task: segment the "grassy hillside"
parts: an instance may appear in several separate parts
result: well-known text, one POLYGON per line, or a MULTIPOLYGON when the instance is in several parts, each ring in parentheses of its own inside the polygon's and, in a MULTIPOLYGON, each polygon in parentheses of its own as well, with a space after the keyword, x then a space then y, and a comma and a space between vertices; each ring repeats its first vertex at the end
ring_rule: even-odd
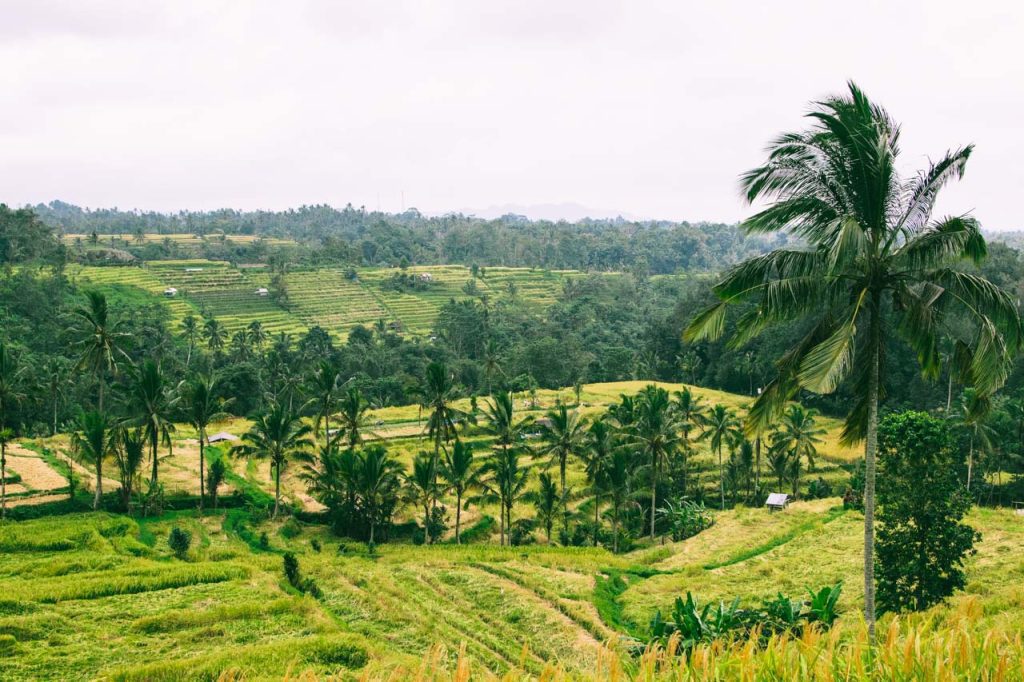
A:
MULTIPOLYGON (((744 509, 721 514, 716 525, 693 539, 616 556, 602 549, 529 547, 383 545, 371 556, 363 545, 330 537, 321 527, 309 526, 286 538, 279 523, 246 523, 241 510, 198 517, 192 511, 143 520, 89 513, 0 525, 0 649, 5 677, 144 680, 211 679, 230 669, 230 679, 279 679, 287 672, 406 679, 420 669, 431 646, 444 644, 446 653, 425 663, 454 669, 457 650, 473 672, 540 674, 554 666, 570 674, 609 680, 608 665, 635 671, 636 662, 623 652, 626 632, 642 633, 654 607, 667 608, 675 596, 689 590, 706 599, 771 596, 780 590, 798 597, 806 587, 844 579, 843 614, 833 637, 804 642, 812 651, 790 644, 787 657, 763 661, 764 668, 789 671, 781 679, 797 679, 801 660, 813 666, 857 651, 859 514, 828 511, 836 501, 819 501, 776 514, 744 509), (298 556, 301 570, 319 584, 321 597, 299 596, 283 577, 281 553, 287 549, 298 556), (174 558, 167 546, 168 532, 177 525, 193 533, 193 547, 184 560, 174 558), (753 556, 747 550, 777 536, 786 540, 753 556), (607 590, 607 577, 621 578, 623 589, 607 590), (265 548, 256 538, 267 533, 265 548)), ((928 672, 942 665, 996 665, 1001 652, 1005 669, 984 679, 1018 679, 1020 644, 1002 638, 1019 634, 1024 566, 1024 519, 1010 512, 980 510, 968 518, 985 536, 968 567, 968 591, 926 615, 927 624, 907 643, 906 632, 922 618, 881 625, 894 628, 882 651, 902 666, 901 650, 918 648, 908 674, 898 679, 943 679, 928 672), (959 649, 931 652, 935 637, 959 637, 959 649), (986 645, 990 658, 971 659, 986 645)), ((721 651, 704 666, 726 665, 729 657, 721 651)))
MULTIPOLYGON (((68 271, 79 283, 94 285, 116 299, 130 297, 136 302, 161 302, 170 308, 173 319, 204 312, 219 319, 231 333, 258 319, 269 331, 299 334, 317 324, 341 340, 356 323, 368 326, 380 320, 395 324, 405 332, 420 335, 429 334, 440 308, 451 299, 461 300, 473 296, 464 287, 473 278, 469 268, 456 265, 409 267, 406 272, 415 278, 424 277, 420 288, 398 291, 385 283, 401 270, 394 268, 365 268, 357 270, 355 279, 348 278, 349 269, 331 268, 287 272, 288 301, 279 305, 267 297, 256 296, 256 288, 269 286, 270 274, 265 268, 238 268, 220 260, 151 261, 142 266, 106 267, 74 266, 68 271), (167 286, 179 289, 178 297, 168 299, 162 295, 167 286)), ((514 300, 529 305, 545 306, 553 303, 566 278, 581 275, 572 271, 545 271, 522 268, 486 268, 484 277, 475 279, 478 293, 488 296, 491 301, 514 300)))
MULTIPOLYGON (((831 498, 797 503, 781 513, 742 507, 716 514, 713 527, 683 542, 660 541, 617 556, 602 548, 547 546, 539 534, 535 545, 498 548, 484 517, 498 515, 493 506, 471 504, 463 516, 473 544, 417 546, 402 541, 380 544, 372 554, 364 544, 335 537, 322 525, 270 520, 246 506, 199 516, 194 510, 170 512, 156 518, 131 518, 101 513, 80 513, 0 524, 0 677, 147 680, 210 679, 278 679, 304 671, 321 678, 409 679, 466 679, 465 673, 557 678, 554 672, 584 679, 735 679, 741 666, 756 666, 764 676, 743 679, 867 679, 860 615, 862 517, 831 498), (692 591, 701 601, 760 600, 782 592, 796 599, 812 588, 844 581, 840 624, 827 636, 809 635, 799 642, 773 641, 767 651, 704 649, 683 670, 679 659, 657 654, 638 659, 628 652, 634 637, 644 638, 654 610, 668 611, 675 597, 692 591), (301 571, 318 585, 319 596, 301 595, 284 577, 281 557, 286 550, 297 555, 301 571), (192 533, 192 546, 184 560, 173 557, 167 537, 176 525, 192 533)), ((880 679, 975 679, 982 670, 1002 671, 985 679, 1019 679, 1024 598, 1024 515, 980 508, 967 519, 984 537, 969 562, 967 591, 921 617, 882 620, 883 645, 875 659, 880 679)), ((67 436, 15 444, 8 463, 24 479, 15 504, 57 498, 67 436)), ((406 463, 426 444, 415 405, 374 411, 375 432, 406 463)), ((173 455, 163 460, 160 477, 169 490, 194 494, 198 486, 195 434, 179 424, 173 455)), ((818 474, 841 486, 856 452, 836 445, 839 423, 824 419, 828 432, 818 474)), ((268 464, 233 458, 228 487, 257 496, 272 489, 268 464)), ((580 410, 592 415, 645 381, 584 385, 580 410)), ((515 402, 525 415, 573 398, 571 390, 539 392, 535 408, 518 395, 515 402)), ((291 468, 286 470, 285 493, 295 507, 317 509, 291 468)), ((712 492, 717 481, 711 452, 697 453, 703 485, 712 492)), ((705 400, 740 407, 748 398, 695 387, 705 400)), ((214 427, 241 434, 248 423, 233 419, 214 427)), ((484 435, 470 431, 466 437, 484 453, 490 445, 484 435)), ((569 483, 582 484, 582 471, 573 464, 569 483)), ((533 516, 526 503, 516 506, 516 517, 533 516)))

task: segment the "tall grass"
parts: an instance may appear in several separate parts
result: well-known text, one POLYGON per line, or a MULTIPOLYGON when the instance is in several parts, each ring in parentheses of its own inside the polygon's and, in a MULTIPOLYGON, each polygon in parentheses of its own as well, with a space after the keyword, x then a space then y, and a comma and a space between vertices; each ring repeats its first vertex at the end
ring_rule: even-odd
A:
POLYGON ((881 631, 875 648, 869 647, 866 628, 862 625, 846 632, 837 629, 824 633, 810 627, 800 637, 776 636, 759 648, 752 640, 737 644, 717 643, 697 646, 687 658, 678 654, 678 639, 672 639, 666 647, 650 647, 636 659, 620 652, 614 643, 601 647, 593 670, 581 675, 550 666, 536 677, 515 670, 500 678, 474 665, 464 646, 452 657, 444 646, 436 646, 427 653, 418 669, 394 669, 376 679, 407 679, 419 682, 464 682, 470 679, 537 680, 553 681, 582 679, 608 681, 681 682, 741 681, 852 682, 881 680, 899 682, 974 680, 1002 682, 1024 679, 1024 644, 1020 633, 995 632, 978 627, 971 617, 964 617, 944 628, 927 619, 891 620, 887 629, 881 631))

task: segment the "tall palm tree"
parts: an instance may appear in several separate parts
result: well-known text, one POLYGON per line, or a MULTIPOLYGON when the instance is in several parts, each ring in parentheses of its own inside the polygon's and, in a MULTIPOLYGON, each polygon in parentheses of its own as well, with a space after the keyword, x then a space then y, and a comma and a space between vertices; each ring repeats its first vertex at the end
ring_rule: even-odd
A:
POLYGON ((492 339, 488 339, 484 345, 482 362, 484 375, 487 383, 487 389, 488 395, 493 395, 493 384, 495 376, 503 376, 503 371, 500 362, 500 350, 496 341, 492 339))
POLYGON ((216 380, 213 376, 199 374, 191 378, 184 387, 185 411, 188 423, 197 430, 199 450, 199 468, 200 488, 199 511, 202 512, 205 498, 205 448, 207 444, 207 429, 210 423, 228 417, 225 408, 234 399, 222 400, 217 397, 216 380))
POLYGON ((825 430, 816 424, 817 411, 813 409, 805 409, 800 404, 789 405, 782 417, 773 435, 773 447, 778 447, 789 453, 790 471, 796 474, 792 481, 793 496, 797 494, 801 462, 806 460, 810 470, 814 471, 815 459, 817 454, 816 445, 821 443, 825 430))
POLYGON ((657 489, 663 464, 677 451, 681 441, 681 429, 679 419, 672 408, 668 392, 664 389, 651 384, 645 387, 637 396, 635 402, 635 413, 629 431, 633 443, 640 448, 640 453, 649 461, 650 473, 650 539, 654 541, 657 503, 657 489))
POLYGON ((264 346, 268 340, 269 336, 262 324, 259 320, 254 320, 247 326, 247 333, 250 343, 261 353, 264 346))
POLYGON ((709 442, 710 448, 717 453, 718 460, 721 503, 721 509, 725 510, 725 472, 722 451, 723 446, 735 440, 741 430, 741 423, 734 413, 725 406, 717 403, 710 409, 705 422, 705 429, 701 437, 709 442))
POLYGON ((325 447, 331 448, 330 420, 331 416, 336 410, 342 386, 341 374, 332 363, 325 360, 318 363, 308 381, 308 389, 313 396, 313 400, 316 406, 316 416, 314 422, 314 435, 320 432, 322 425, 325 438, 325 447))
POLYGON ((25 396, 21 388, 21 380, 26 368, 18 365, 5 343, 0 342, 0 430, 4 435, 0 439, 0 518, 6 518, 6 450, 8 442, 13 438, 13 430, 8 427, 9 413, 14 404, 23 400, 25 396))
POLYGON ((131 499, 146 453, 146 437, 144 432, 140 427, 133 430, 122 428, 118 430, 112 451, 118 472, 122 502, 125 509, 130 510, 131 499))
POLYGON ((630 499, 634 468, 629 452, 623 448, 617 448, 612 451, 605 470, 604 483, 612 504, 613 552, 618 553, 618 544, 620 517, 623 506, 630 499))
POLYGON ((473 450, 471 446, 460 439, 456 439, 450 451, 446 450, 441 472, 448 491, 453 492, 456 496, 455 537, 456 544, 461 544, 461 511, 464 498, 468 491, 477 485, 478 479, 478 472, 475 466, 473 450))
POLYGON ((437 481, 436 461, 429 452, 420 452, 414 457, 412 470, 406 476, 406 489, 409 502, 421 508, 424 514, 423 523, 425 544, 432 544, 434 540, 431 534, 431 509, 439 493, 439 487, 437 481))
POLYGON ((433 440, 435 461, 439 461, 441 445, 450 442, 455 436, 458 423, 465 415, 452 405, 457 396, 454 376, 442 362, 431 362, 427 368, 424 383, 420 390, 422 406, 428 412, 427 427, 428 436, 433 440))
POLYGON ((992 409, 992 402, 989 396, 983 394, 972 388, 965 388, 961 397, 954 416, 954 421, 968 436, 969 444, 967 466, 966 491, 970 493, 972 485, 976 450, 986 453, 992 451, 992 438, 994 431, 988 422, 992 409))
POLYGON ((357 453, 356 482, 355 487, 370 526, 369 543, 375 542, 375 528, 385 520, 385 511, 391 508, 399 493, 402 471, 401 464, 392 458, 382 445, 374 444, 357 453))
POLYGON ((532 421, 530 415, 517 422, 514 409, 514 400, 511 393, 506 391, 495 394, 489 403, 485 403, 484 410, 485 418, 484 429, 494 440, 495 445, 504 450, 517 446, 522 432, 532 421))
POLYGON ((337 407, 338 436, 344 440, 349 450, 353 450, 367 438, 375 435, 369 430, 371 425, 369 414, 370 404, 364 397, 358 387, 351 387, 341 394, 337 407))
POLYGON ((683 457, 682 466, 682 494, 686 495, 687 485, 687 475, 689 467, 688 461, 691 450, 691 434, 695 431, 702 428, 706 422, 707 416, 707 407, 702 398, 691 391, 689 387, 685 387, 680 391, 675 392, 673 406, 680 423, 680 429, 682 437, 680 451, 683 457))
POLYGON ((600 518, 601 494, 606 488, 605 479, 611 455, 616 446, 615 439, 615 430, 609 422, 603 419, 596 419, 587 430, 584 455, 584 467, 591 490, 594 496, 594 525, 593 546, 597 546, 600 518))
POLYGON ((77 429, 72 433, 71 440, 72 451, 78 460, 92 465, 96 473, 96 482, 93 509, 98 509, 102 498, 102 467, 104 460, 112 455, 116 444, 115 432, 112 428, 110 421, 105 415, 97 411, 81 412, 77 422, 77 429))
POLYGON ((58 415, 61 403, 66 397, 65 389, 70 382, 67 372, 67 361, 58 356, 48 359, 43 368, 43 385, 48 396, 51 412, 50 435, 56 435, 58 424, 58 415))
POLYGON ((516 449, 506 448, 494 452, 482 468, 482 485, 500 505, 500 544, 505 545, 506 531, 510 530, 512 513, 515 503, 521 499, 525 493, 529 470, 520 464, 520 455, 516 449))
POLYGON ((570 457, 580 455, 584 449, 587 437, 585 422, 576 410, 569 410, 564 404, 560 404, 546 413, 546 421, 541 422, 541 437, 544 445, 539 454, 551 456, 549 465, 557 463, 559 470, 560 489, 562 498, 562 507, 563 531, 568 531, 568 516, 566 478, 567 464, 570 457))
POLYGON ((227 331, 216 319, 211 317, 204 322, 203 329, 203 334, 207 341, 209 350, 216 354, 222 353, 227 337, 227 331))
POLYGON ((159 364, 153 360, 147 359, 133 372, 127 395, 129 407, 137 415, 128 422, 142 427, 144 431, 151 450, 152 471, 150 485, 155 486, 158 481, 159 447, 162 443, 170 454, 172 447, 171 435, 175 430, 173 419, 173 411, 180 398, 176 391, 176 387, 170 385, 159 364))
POLYGON ((122 347, 129 334, 122 331, 121 322, 113 320, 110 314, 106 298, 100 291, 87 291, 86 296, 86 304, 73 309, 72 314, 79 322, 77 345, 82 349, 74 370, 85 369, 92 372, 98 383, 98 412, 104 413, 104 394, 108 375, 117 375, 118 363, 129 358, 122 347))
POLYGON ((545 529, 546 539, 550 544, 553 523, 557 515, 561 496, 556 483, 548 472, 540 472, 537 489, 533 495, 533 500, 536 511, 536 517, 545 529))
POLYGON ((200 334, 199 322, 195 315, 189 314, 183 318, 181 326, 182 332, 187 344, 186 367, 190 367, 191 358, 200 334))
POLYGON ((281 405, 273 405, 268 412, 260 415, 255 419, 251 428, 243 437, 244 443, 235 450, 242 456, 270 459, 275 485, 275 502, 273 514, 274 519, 278 516, 280 504, 280 484, 281 474, 289 459, 308 450, 314 444, 310 436, 312 429, 308 424, 304 424, 299 416, 281 405))
POLYGON ((1023 332, 1013 298, 984 278, 952 267, 964 259, 978 263, 986 256, 986 244, 976 220, 961 216, 931 220, 936 197, 946 183, 961 177, 973 147, 968 146, 947 154, 924 171, 904 181, 896 171, 900 130, 887 113, 851 82, 848 96, 833 96, 814 106, 810 130, 780 136, 771 145, 767 162, 744 175, 741 184, 748 202, 765 201, 770 204, 742 224, 747 233, 786 232, 807 246, 779 249, 733 267, 713 289, 721 301, 698 315, 684 334, 687 341, 718 338, 724 330, 727 306, 744 302, 755 304, 739 318, 732 343, 739 346, 773 324, 813 319, 805 336, 777 362, 777 375, 753 403, 746 427, 751 435, 776 418, 799 389, 831 394, 851 373, 854 377, 853 402, 842 436, 845 443, 865 441, 865 510, 864 553, 865 617, 873 639, 875 618, 874 577, 874 520, 878 409, 883 396, 884 350, 894 331, 915 351, 926 376, 935 379, 941 372, 939 340, 942 335, 959 336, 946 324, 953 312, 973 324, 973 336, 961 340, 958 368, 962 381, 989 395, 1004 383, 1023 332))

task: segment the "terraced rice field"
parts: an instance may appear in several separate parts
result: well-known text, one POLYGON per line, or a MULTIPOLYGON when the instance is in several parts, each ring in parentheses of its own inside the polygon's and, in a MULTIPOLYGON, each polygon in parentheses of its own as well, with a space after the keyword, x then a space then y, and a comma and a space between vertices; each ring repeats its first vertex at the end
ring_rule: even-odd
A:
POLYGON ((178 297, 184 297, 199 311, 213 316, 225 326, 229 333, 245 328, 253 321, 259 321, 267 332, 275 335, 282 332, 295 335, 303 334, 307 328, 301 320, 276 304, 267 296, 256 295, 257 288, 264 285, 254 280, 243 270, 231 267, 225 263, 209 261, 157 261, 148 263, 147 268, 166 287, 178 288, 178 297))
MULTIPOLYGON (((189 680, 310 678, 460 680, 512 673, 515 679, 555 679, 556 669, 572 679, 736 679, 738 659, 718 669, 717 676, 639 675, 625 648, 631 634, 643 635, 654 610, 669 608, 674 598, 691 590, 702 604, 738 596, 749 602, 783 593, 798 598, 806 587, 844 581, 836 639, 854 647, 860 638, 859 547, 862 519, 858 513, 837 511, 834 499, 796 504, 781 514, 743 508, 717 515, 716 524, 694 538, 615 555, 601 548, 533 546, 381 544, 372 555, 363 544, 333 537, 323 526, 299 525, 298 534, 284 533, 280 522, 252 522, 242 509, 198 516, 193 510, 140 520, 101 513, 85 513, 0 525, 0 649, 4 678, 35 679, 189 680), (283 577, 281 554, 286 550, 297 555, 301 571, 320 587, 318 597, 299 595, 283 577), (173 526, 189 530, 194 541, 184 560, 173 557, 166 540, 173 526), (612 579, 621 581, 613 592, 606 588, 612 579)), ((978 636, 1009 657, 1019 654, 1021 591, 1016 577, 1024 570, 1024 519, 1009 511, 978 509, 966 519, 983 534, 976 555, 967 560, 967 591, 916 619, 883 617, 881 652, 896 673, 870 679, 927 680, 937 666, 970 665, 978 636), (955 646, 933 651, 928 639, 901 641, 908 621, 926 623, 924 632, 956 631, 955 646)), ((764 679, 788 679, 836 652, 811 638, 787 654, 763 662, 774 670, 790 661, 792 674, 775 673, 764 679)), ((986 667, 1004 675, 949 675, 940 679, 1015 679, 1021 661, 986 667)), ((798 679, 862 679, 855 665, 853 677, 806 675, 798 679)), ((702 665, 718 666, 711 656, 702 665)))
MULTIPOLYGON (((271 246, 282 246, 295 244, 294 240, 269 237, 262 237, 254 235, 208 235, 204 237, 193 234, 181 233, 166 234, 152 233, 145 233, 141 241, 131 234, 97 234, 98 243, 105 244, 110 243, 111 239, 141 244, 150 243, 161 243, 167 240, 181 246, 198 246, 205 242, 219 242, 224 241, 230 243, 248 244, 260 240, 271 246)), ((62 235, 62 240, 67 244, 73 244, 80 240, 83 244, 89 242, 91 235, 71 233, 62 235)))
MULTIPOLYGON (((363 284, 346 278, 342 269, 336 268, 290 272, 286 275, 290 304, 290 311, 310 327, 318 325, 343 341, 353 326, 360 325, 370 326, 381 319, 390 320, 395 319, 375 295, 363 284)), ((254 274, 249 277, 264 287, 269 284, 269 276, 265 273, 254 274)))
POLYGON ((132 266, 107 267, 71 266, 68 270, 69 277, 80 285, 96 288, 102 291, 115 303, 122 298, 127 298, 136 302, 161 303, 167 307, 170 312, 172 320, 176 324, 189 314, 198 314, 198 309, 183 297, 167 298, 162 294, 168 285, 163 281, 150 269, 132 266))

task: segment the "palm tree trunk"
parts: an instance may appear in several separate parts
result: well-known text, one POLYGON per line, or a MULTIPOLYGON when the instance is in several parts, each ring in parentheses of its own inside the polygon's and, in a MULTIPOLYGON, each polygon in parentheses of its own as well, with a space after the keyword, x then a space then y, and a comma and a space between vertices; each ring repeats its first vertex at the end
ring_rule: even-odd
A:
POLYGON ((152 464, 151 485, 152 489, 156 487, 158 479, 158 453, 159 439, 158 435, 154 432, 152 444, 152 464))
POLYGON ((275 503, 273 515, 274 520, 278 517, 280 496, 280 465, 274 465, 275 475, 275 503))
POLYGON ((759 497, 760 491, 761 459, 761 439, 760 434, 755 440, 756 463, 755 474, 755 478, 754 495, 759 497))
POLYGON ((0 441, 0 519, 6 519, 6 447, 5 442, 0 441))
POLYGON ((619 513, 619 503, 616 501, 614 505, 613 520, 613 553, 617 553, 618 549, 618 535, 619 513))
POLYGON ((58 401, 56 394, 54 394, 52 404, 52 419, 51 436, 56 435, 57 425, 58 401))
POLYGON ((96 485, 93 508, 94 510, 98 510, 102 496, 102 453, 97 457, 96 468, 96 485))
POLYGON ((655 455, 652 465, 651 496, 650 523, 650 540, 653 542, 655 538, 655 518, 656 496, 657 472, 657 459, 655 455))
POLYGON ((973 470, 974 437, 972 433, 970 440, 967 475, 966 488, 968 493, 970 493, 972 480, 973 470))
POLYGON ((718 455, 720 475, 720 486, 721 508, 724 512, 725 508, 724 481, 724 466, 723 462, 721 444, 717 447, 718 455))
POLYGON ((461 499, 462 495, 461 491, 457 491, 457 499, 456 520, 455 537, 457 546, 461 544, 460 533, 461 509, 461 499))
POLYGON ((875 594, 874 571, 874 526, 876 459, 878 443, 878 404, 880 385, 879 368, 880 338, 879 321, 877 317, 879 310, 877 300, 872 313, 871 325, 872 329, 870 369, 868 392, 868 416, 865 449, 864 522, 864 542, 863 561, 864 583, 864 614, 868 629, 870 644, 874 646, 875 636, 875 594))
POLYGON ((568 531, 568 514, 566 492, 566 467, 567 455, 565 455, 560 458, 560 474, 561 496, 563 523, 563 531, 568 531))
POLYGON ((593 537, 593 546, 596 547, 598 543, 599 515, 599 502, 600 498, 599 494, 595 494, 594 530, 593 537))
POLYGON ((199 512, 202 514, 205 495, 205 448, 204 444, 205 436, 205 429, 200 428, 199 433, 200 473, 199 471, 200 485, 199 512))
POLYGON ((953 375, 951 367, 949 371, 947 394, 947 399, 945 409, 946 416, 950 413, 951 406, 952 393, 953 383, 953 375))

